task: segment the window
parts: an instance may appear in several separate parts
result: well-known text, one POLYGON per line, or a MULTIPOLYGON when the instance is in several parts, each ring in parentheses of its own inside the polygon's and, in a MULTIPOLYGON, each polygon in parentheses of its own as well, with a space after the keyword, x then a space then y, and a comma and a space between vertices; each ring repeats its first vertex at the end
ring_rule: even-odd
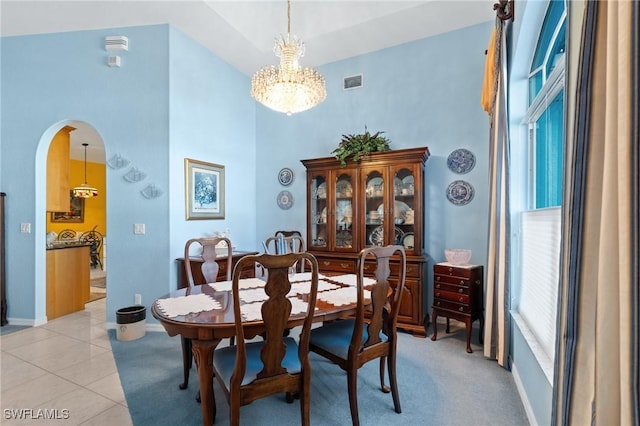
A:
POLYGON ((548 377, 552 382, 552 368, 547 368, 555 356, 556 318, 560 258, 562 190, 563 182, 564 114, 565 25, 566 15, 565 2, 561 0, 550 0, 531 57, 528 79, 528 96, 525 123, 528 129, 527 166, 521 173, 526 173, 526 195, 520 217, 520 243, 518 249, 520 260, 519 297, 515 319, 525 327, 533 351, 548 377))

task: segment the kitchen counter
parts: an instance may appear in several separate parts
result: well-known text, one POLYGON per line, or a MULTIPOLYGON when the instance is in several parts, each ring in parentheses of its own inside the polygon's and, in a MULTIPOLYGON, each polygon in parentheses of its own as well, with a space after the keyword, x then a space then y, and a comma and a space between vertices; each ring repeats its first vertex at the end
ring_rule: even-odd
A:
POLYGON ((90 244, 60 245, 51 249, 47 249, 46 256, 46 295, 46 313, 49 320, 77 311, 84 310, 84 305, 89 301, 90 295, 90 244))

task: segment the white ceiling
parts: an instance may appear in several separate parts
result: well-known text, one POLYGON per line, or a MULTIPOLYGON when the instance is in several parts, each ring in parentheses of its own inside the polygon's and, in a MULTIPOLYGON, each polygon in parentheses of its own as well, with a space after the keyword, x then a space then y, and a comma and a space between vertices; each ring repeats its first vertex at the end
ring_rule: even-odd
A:
MULTIPOLYGON (((170 23, 248 76, 264 66, 278 63, 273 51, 274 38, 287 32, 287 1, 245 0, 226 1, 210 0, 114 0, 110 1, 92 0, 57 1, 53 0, 0 0, 0 35, 8 36, 170 23)), ((495 19, 494 0, 431 0, 413 1, 391 0, 384 1, 348 0, 293 0, 291 4, 291 31, 305 42, 307 52, 300 65, 313 67, 495 19)), ((72 158, 84 158, 82 142, 90 143, 87 154, 89 161, 94 161, 90 138, 96 135, 86 134, 81 126, 72 135, 72 158)), ((136 52, 135 39, 129 39, 129 52, 136 52)))

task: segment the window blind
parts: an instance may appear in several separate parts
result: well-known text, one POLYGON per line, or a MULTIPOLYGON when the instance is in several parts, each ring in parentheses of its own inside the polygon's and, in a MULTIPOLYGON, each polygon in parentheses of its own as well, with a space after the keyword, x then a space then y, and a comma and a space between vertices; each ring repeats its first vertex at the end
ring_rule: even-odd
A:
POLYGON ((557 300, 558 291, 561 235, 561 208, 555 207, 523 212, 521 224, 522 228, 522 277, 520 299, 518 305, 518 312, 526 323, 549 358, 554 360, 555 348, 557 300))

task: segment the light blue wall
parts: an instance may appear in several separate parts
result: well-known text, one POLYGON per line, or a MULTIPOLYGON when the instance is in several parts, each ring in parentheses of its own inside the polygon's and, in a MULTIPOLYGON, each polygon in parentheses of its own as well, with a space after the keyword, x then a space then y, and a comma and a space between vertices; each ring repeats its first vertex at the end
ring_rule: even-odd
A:
MULTIPOLYGON (((44 257, 44 161, 48 146, 38 148, 39 167, 33 164, 36 148, 46 129, 65 119, 80 119, 93 125, 101 134, 107 148, 107 158, 118 152, 150 176, 143 183, 153 183, 165 191, 162 197, 150 201, 140 196, 138 188, 122 181, 122 171, 107 170, 109 247, 108 304, 110 320, 116 308, 132 303, 133 293, 141 293, 145 303, 173 288, 176 273, 173 258, 181 256, 183 240, 194 235, 204 235, 229 229, 238 249, 260 249, 259 242, 276 229, 305 229, 305 179, 301 159, 329 156, 344 133, 385 130, 395 149, 428 146, 432 154, 426 165, 425 199, 426 251, 436 261, 442 261, 444 247, 466 247, 474 250, 472 261, 483 264, 486 256, 486 231, 476 224, 487 222, 487 148, 488 120, 479 103, 486 45, 492 23, 486 23, 319 67, 327 82, 328 100, 308 112, 288 117, 256 105, 248 95, 250 80, 168 25, 3 39, 3 189, 11 195, 17 190, 15 163, 28 162, 32 165, 22 170, 22 184, 35 189, 36 196, 11 206, 9 216, 10 260, 44 257), (184 221, 184 157, 226 165, 226 219, 221 221, 184 221), (123 65, 119 70, 105 66, 104 35, 128 35, 131 51, 122 53, 123 65), (454 206, 445 199, 446 186, 455 179, 467 179, 476 189, 475 199, 467 206, 454 206), (453 149, 468 148, 476 154, 477 167, 465 176, 448 171, 445 160, 453 149), (284 166, 293 168, 296 178, 289 188, 295 199, 293 208, 285 211, 276 206, 276 196, 283 187, 277 182, 277 172, 284 166), (343 92, 342 77, 364 73, 364 88, 343 92), (19 222, 35 222, 34 234, 18 234, 19 222), (133 223, 146 223, 148 232, 143 236, 132 234, 133 223), (14 144, 15 138, 26 139, 23 128, 31 129, 30 144, 14 144), (30 89, 32 80, 42 85, 39 90, 30 89), (31 66, 24 61, 37 61, 39 66, 31 66), (65 61, 55 55, 65 51, 65 61)), ((26 278, 14 267, 9 269, 11 316, 19 318, 43 317, 43 307, 37 312, 30 301, 36 299, 34 287, 10 285, 20 278, 29 284, 44 274, 44 262, 36 260, 34 269, 41 270, 26 278)))
POLYGON ((1 173, 2 191, 7 192, 7 278, 8 316, 20 322, 39 324, 45 321, 46 159, 50 140, 57 130, 69 120, 81 120, 95 127, 104 141, 107 159, 117 153, 130 160, 131 164, 148 175, 141 183, 127 183, 122 177, 128 169, 114 170, 107 168, 107 225, 108 231, 107 322, 115 322, 115 310, 133 304, 133 295, 139 292, 145 305, 175 287, 176 275, 174 258, 183 255, 178 243, 188 235, 210 233, 224 227, 234 228, 233 238, 252 249, 255 242, 254 167, 255 106, 248 96, 240 97, 235 94, 248 91, 248 78, 217 59, 209 52, 166 25, 2 38, 2 94, 1 173), (228 181, 249 183, 228 198, 228 215, 238 215, 237 222, 217 223, 209 221, 184 224, 183 159, 185 155, 226 165, 228 181), (130 50, 122 53, 122 68, 108 68, 103 38, 108 35, 124 35, 129 38, 130 50), (158 199, 145 199, 139 191, 152 182, 164 192, 158 199), (146 235, 133 235, 133 223, 145 223, 146 235), (32 223, 31 234, 19 234, 20 223, 32 223), (243 158, 232 155, 241 151, 243 158))
MULTIPOLYGON (((485 51, 493 23, 486 23, 318 67, 326 80, 328 98, 317 107, 304 113, 287 116, 273 112, 262 106, 257 106, 257 150, 259 161, 257 165, 258 190, 257 195, 258 214, 257 219, 258 236, 263 239, 278 229, 306 229, 305 170, 299 159, 329 157, 340 141, 342 134, 361 133, 366 125, 370 131, 384 130, 391 141, 391 149, 428 146, 431 156, 426 163, 425 196, 426 252, 437 262, 444 261, 444 247, 473 249, 472 263, 485 264, 486 255, 488 200, 488 119, 480 104, 480 93, 484 70, 485 51), (476 154, 476 166, 470 173, 461 175, 451 172, 446 165, 447 156, 456 148, 467 148, 476 154), (447 186, 455 179, 465 179, 475 187, 476 193, 472 202, 465 206, 457 206, 450 203, 445 196, 447 186), (277 194, 283 187, 278 184, 277 173, 283 167, 291 167, 295 173, 295 181, 287 189, 293 193, 295 205, 289 210, 279 210, 276 205, 277 194), (343 77, 363 73, 363 88, 344 91, 342 85, 343 77)), ((430 283, 424 291, 430 300, 430 283)), ((424 308, 430 313, 430 305, 428 301, 424 308)))

